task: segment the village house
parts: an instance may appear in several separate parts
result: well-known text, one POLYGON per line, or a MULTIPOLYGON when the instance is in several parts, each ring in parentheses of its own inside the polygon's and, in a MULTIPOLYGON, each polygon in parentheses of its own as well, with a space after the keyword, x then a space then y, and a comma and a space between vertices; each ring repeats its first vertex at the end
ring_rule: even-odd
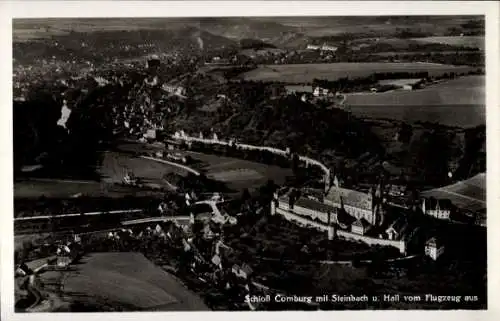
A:
POLYGON ((313 96, 316 97, 324 97, 330 95, 328 94, 332 94, 330 90, 328 89, 323 88, 319 86, 315 86, 313 89, 313 96))
POLYGON ((168 84, 163 84, 162 87, 163 90, 171 95, 174 95, 180 97, 186 97, 187 91, 186 87, 168 84))
POLYGON ((238 277, 246 280, 247 279, 252 275, 253 271, 253 270, 248 264, 244 263, 241 267, 239 265, 235 264, 232 266, 231 272, 237 276, 238 277))
POLYGON ((436 260, 444 253, 444 249, 445 249, 444 245, 438 240, 434 237, 433 237, 427 241, 425 245, 425 255, 430 257, 431 259, 436 260))
POLYGON ((65 267, 69 265, 70 264, 72 260, 71 255, 71 250, 68 245, 61 245, 63 246, 59 246, 56 252, 57 258, 57 266, 61 267, 65 267))

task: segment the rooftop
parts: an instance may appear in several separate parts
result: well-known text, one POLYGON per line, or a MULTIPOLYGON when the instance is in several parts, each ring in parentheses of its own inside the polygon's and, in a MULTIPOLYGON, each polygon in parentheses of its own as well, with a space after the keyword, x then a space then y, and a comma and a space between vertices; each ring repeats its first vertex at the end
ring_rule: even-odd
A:
POLYGON ((359 208, 366 210, 371 210, 372 206, 371 195, 365 193, 333 186, 328 192, 325 199, 331 202, 339 204, 343 203, 345 205, 351 206, 359 208))
POLYGON ((302 197, 296 201, 295 205, 301 207, 306 208, 317 211, 318 212, 326 213, 330 212, 335 213, 337 209, 333 207, 320 202, 308 198, 302 197))
POLYGON ((441 242, 435 237, 433 237, 429 239, 426 243, 427 246, 440 247, 442 246, 442 242, 441 242))
POLYGON ((352 223, 352 225, 360 227, 367 228, 371 226, 369 222, 366 219, 362 218, 361 219, 357 219, 356 221, 352 223))

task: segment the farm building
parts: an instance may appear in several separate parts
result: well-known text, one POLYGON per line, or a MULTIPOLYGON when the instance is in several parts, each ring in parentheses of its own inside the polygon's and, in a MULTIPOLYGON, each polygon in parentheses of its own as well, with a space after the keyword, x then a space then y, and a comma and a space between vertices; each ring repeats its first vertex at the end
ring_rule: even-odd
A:
POLYGON ((288 85, 284 87, 286 88, 285 89, 288 94, 307 93, 313 94, 313 87, 308 85, 288 85))
POLYGON ((441 242, 434 237, 433 237, 427 241, 425 245, 425 255, 428 256, 434 260, 437 260, 444 252, 445 247, 444 246, 441 242))
POLYGON ((306 49, 311 50, 316 50, 325 51, 336 52, 338 49, 339 48, 331 45, 329 45, 325 44, 321 45, 308 44, 306 48, 306 49))

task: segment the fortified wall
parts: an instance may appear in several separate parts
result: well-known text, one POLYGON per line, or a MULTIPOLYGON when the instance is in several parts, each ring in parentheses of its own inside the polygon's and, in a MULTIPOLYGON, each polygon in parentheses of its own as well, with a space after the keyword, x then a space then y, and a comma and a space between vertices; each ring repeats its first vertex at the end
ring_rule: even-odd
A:
MULTIPOLYGON (((289 151, 267 146, 259 146, 235 142, 233 141, 226 141, 218 138, 218 137, 215 133, 212 138, 207 138, 191 136, 187 134, 182 130, 175 133, 172 138, 176 140, 182 140, 188 142, 197 142, 207 144, 213 144, 227 146, 234 146, 241 149, 246 150, 252 150, 267 151, 274 154, 283 156, 287 156, 289 153, 289 151)), ((329 168, 320 162, 316 160, 306 156, 299 155, 299 160, 307 166, 315 166, 320 168, 323 172, 325 176, 325 180, 329 183, 330 177, 330 172, 329 168)))
POLYGON ((401 254, 406 254, 406 243, 402 240, 392 240, 370 237, 346 231, 338 229, 332 231, 333 227, 298 215, 289 211, 284 210, 280 208, 276 208, 275 213, 280 215, 289 221, 294 222, 302 226, 311 227, 316 229, 320 231, 327 231, 329 239, 332 239, 333 237, 332 233, 336 233, 337 236, 346 240, 359 241, 371 246, 373 245, 388 246, 396 248, 400 251, 401 254))

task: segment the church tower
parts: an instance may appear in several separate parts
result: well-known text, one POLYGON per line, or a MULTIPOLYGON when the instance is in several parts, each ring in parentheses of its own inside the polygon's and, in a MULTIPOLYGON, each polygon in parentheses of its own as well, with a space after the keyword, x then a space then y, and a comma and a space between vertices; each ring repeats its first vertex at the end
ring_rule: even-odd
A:
POLYGON ((376 225, 379 226, 383 224, 384 220, 384 199, 385 197, 382 184, 380 181, 375 188, 376 189, 371 188, 370 191, 372 206, 372 225, 376 225))

